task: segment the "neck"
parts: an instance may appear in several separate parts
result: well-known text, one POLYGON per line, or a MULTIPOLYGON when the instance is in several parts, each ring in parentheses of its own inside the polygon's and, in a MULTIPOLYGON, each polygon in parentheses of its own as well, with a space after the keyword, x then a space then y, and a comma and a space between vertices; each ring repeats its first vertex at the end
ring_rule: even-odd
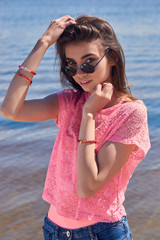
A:
POLYGON ((122 96, 120 96, 116 93, 113 93, 112 97, 110 101, 111 102, 108 102, 104 108, 108 108, 118 104, 120 101, 122 96))

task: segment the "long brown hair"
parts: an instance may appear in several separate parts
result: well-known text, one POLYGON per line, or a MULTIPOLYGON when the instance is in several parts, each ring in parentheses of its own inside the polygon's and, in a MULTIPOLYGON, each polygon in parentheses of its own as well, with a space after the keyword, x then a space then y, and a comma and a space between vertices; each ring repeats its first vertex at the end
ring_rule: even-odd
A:
MULTIPOLYGON (((76 19, 76 24, 71 25, 66 28, 63 33, 59 38, 56 43, 56 47, 57 53, 60 59, 60 67, 63 68, 66 63, 65 48, 68 43, 89 42, 100 39, 101 43, 105 51, 108 47, 110 50, 106 56, 108 59, 113 61, 115 65, 112 68, 112 83, 114 87, 116 93, 120 96, 125 94, 133 100, 135 100, 131 93, 128 83, 125 71, 125 58, 124 53, 120 44, 113 29, 109 23, 105 20, 101 18, 89 16, 81 16, 76 19)), ((76 83, 73 77, 65 75, 62 71, 60 74, 61 82, 63 86, 71 86, 78 90, 83 91, 80 85, 76 83)))

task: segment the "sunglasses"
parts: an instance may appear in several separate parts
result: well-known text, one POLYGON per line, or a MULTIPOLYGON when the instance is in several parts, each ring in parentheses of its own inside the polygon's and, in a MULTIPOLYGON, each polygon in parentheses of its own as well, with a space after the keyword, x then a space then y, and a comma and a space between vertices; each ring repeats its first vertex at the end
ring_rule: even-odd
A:
MULTIPOLYGON (((81 64, 80 69, 85 73, 90 74, 94 72, 96 67, 104 57, 109 51, 110 49, 108 48, 105 52, 105 53, 95 65, 93 65, 89 63, 85 63, 81 64)), ((77 70, 78 69, 67 65, 63 67, 62 67, 61 71, 65 74, 69 76, 72 76, 72 78, 75 74, 76 76, 77 70)))

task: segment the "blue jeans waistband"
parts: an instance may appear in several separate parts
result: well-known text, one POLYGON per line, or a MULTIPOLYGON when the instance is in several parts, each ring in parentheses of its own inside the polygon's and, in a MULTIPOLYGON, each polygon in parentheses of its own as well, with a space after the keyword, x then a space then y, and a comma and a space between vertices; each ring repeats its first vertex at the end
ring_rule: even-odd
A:
MULTIPOLYGON (((112 223, 100 222, 86 227, 74 229, 68 229, 61 227, 60 227, 49 220, 47 216, 46 216, 44 220, 43 233, 44 231, 45 240, 52 239, 66 239, 71 240, 74 235, 74 239, 84 239, 88 237, 88 238, 93 239, 98 239, 94 237, 101 232, 104 232, 102 231, 106 230, 106 235, 109 230, 109 233, 111 228, 115 232, 119 231, 118 234, 126 234, 124 235, 128 238, 125 239, 130 239, 131 235, 130 233, 128 224, 127 219, 125 216, 119 221, 112 223), (52 238, 49 237, 49 235, 51 236, 52 234, 52 238), (48 234, 48 239, 47 237, 48 234)), ((115 239, 119 239, 121 238, 117 238, 115 239)), ((106 239, 108 238, 103 238, 106 239)))

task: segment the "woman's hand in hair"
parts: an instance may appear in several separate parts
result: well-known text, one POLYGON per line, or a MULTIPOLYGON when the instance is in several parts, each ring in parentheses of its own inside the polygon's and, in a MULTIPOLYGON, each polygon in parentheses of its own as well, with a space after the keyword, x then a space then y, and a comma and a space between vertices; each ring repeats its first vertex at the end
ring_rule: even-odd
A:
POLYGON ((52 20, 48 28, 44 34, 43 34, 42 38, 46 40, 48 44, 48 47, 55 43, 56 41, 60 36, 63 32, 65 28, 72 24, 75 24, 76 23, 74 19, 68 15, 66 16, 64 16, 55 20, 52 20))
POLYGON ((97 112, 106 106, 111 100, 113 93, 113 86, 112 84, 108 82, 103 82, 105 83, 99 84, 97 85, 94 92, 89 98, 84 105, 84 107, 83 109, 85 113, 91 113, 94 117, 96 113, 97 112))

